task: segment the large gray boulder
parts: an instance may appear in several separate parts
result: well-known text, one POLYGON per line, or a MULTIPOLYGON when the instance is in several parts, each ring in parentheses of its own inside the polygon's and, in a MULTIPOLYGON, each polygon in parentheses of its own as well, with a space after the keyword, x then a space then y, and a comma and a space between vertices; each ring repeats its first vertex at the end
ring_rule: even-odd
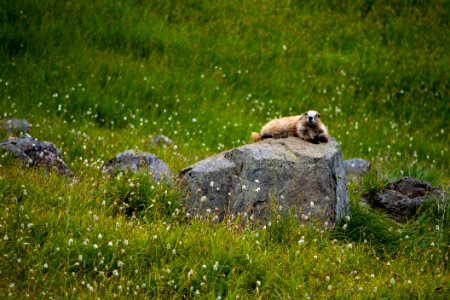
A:
POLYGON ((276 209, 286 215, 292 212, 301 220, 312 219, 332 225, 349 213, 349 199, 346 178, 340 148, 337 142, 332 137, 328 143, 313 144, 294 137, 290 137, 286 139, 268 139, 260 142, 242 146, 205 159, 185 169, 180 173, 181 185, 185 192, 183 199, 186 204, 188 212, 195 214, 213 213, 221 219, 244 214, 264 219, 270 215, 272 209, 276 209))
POLYGON ((171 177, 171 173, 168 166, 160 159, 154 155, 150 153, 140 151, 134 150, 127 150, 118 154, 114 157, 105 163, 103 167, 103 171, 111 175, 117 172, 131 172, 135 173, 142 172, 149 173, 154 181, 159 181, 163 180, 166 181, 170 181, 171 177))
POLYGON ((54 144, 47 142, 38 140, 28 135, 24 135, 19 138, 15 137, 11 137, 0 142, 0 149, 8 152, 21 161, 23 165, 31 167, 38 167, 43 166, 49 169, 54 169, 61 175, 66 175, 74 178, 74 174, 63 161, 60 150, 56 148, 54 144))

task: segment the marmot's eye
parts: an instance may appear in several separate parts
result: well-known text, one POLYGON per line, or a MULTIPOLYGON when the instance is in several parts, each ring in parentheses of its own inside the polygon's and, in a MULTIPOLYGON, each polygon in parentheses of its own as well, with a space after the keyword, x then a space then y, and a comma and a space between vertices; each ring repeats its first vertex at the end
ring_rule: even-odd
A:
POLYGON ((317 117, 320 118, 320 114, 317 114, 317 117))
POLYGON ((309 114, 307 112, 303 115, 307 116, 309 114))

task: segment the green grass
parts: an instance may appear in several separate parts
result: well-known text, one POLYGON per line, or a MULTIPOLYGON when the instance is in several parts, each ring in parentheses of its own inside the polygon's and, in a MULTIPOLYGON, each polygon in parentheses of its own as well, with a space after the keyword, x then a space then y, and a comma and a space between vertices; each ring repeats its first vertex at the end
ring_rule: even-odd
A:
POLYGON ((446 298, 450 292, 448 253, 450 243, 448 198, 426 206, 418 219, 401 225, 362 205, 361 193, 377 191, 390 179, 407 175, 424 179, 448 191, 450 180, 449 125, 450 31, 448 24, 450 1, 227 1, 219 4, 213 1, 31 1, 0 2, 0 118, 25 118, 33 124, 32 136, 52 142, 62 151, 64 159, 81 180, 77 184, 46 171, 21 168, 8 155, 0 159, 0 295, 15 298, 105 298, 134 296, 142 298, 266 298, 446 298), (251 131, 256 131, 271 118, 301 113, 310 109, 318 110, 332 135, 340 142, 344 158, 359 157, 372 161, 375 171, 350 186, 351 218, 332 231, 273 217, 270 225, 242 227, 241 220, 219 223, 208 220, 187 219, 179 198, 178 186, 150 184, 145 175, 126 175, 119 179, 106 177, 98 170, 104 162, 123 150, 136 148, 153 153, 166 162, 174 173, 209 155, 247 143, 251 131), (174 140, 176 146, 151 146, 150 136, 162 133, 174 140))

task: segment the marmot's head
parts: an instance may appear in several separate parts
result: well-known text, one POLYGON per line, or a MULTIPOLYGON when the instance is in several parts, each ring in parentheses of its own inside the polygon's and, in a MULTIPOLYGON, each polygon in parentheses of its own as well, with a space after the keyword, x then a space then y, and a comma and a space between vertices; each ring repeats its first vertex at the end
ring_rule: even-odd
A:
POLYGON ((312 125, 317 124, 320 122, 320 114, 316 111, 312 111, 312 110, 304 113, 301 118, 302 119, 304 124, 312 125))

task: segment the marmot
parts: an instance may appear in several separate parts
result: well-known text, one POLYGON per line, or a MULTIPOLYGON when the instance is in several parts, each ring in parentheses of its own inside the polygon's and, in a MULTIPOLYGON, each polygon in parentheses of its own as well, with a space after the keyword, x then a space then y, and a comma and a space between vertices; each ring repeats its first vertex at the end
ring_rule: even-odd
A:
POLYGON ((327 129, 320 119, 320 114, 315 111, 309 111, 301 115, 275 119, 263 126, 260 133, 252 132, 251 137, 253 142, 268 138, 286 138, 290 136, 294 136, 313 143, 326 142, 328 141, 328 133, 327 129))

